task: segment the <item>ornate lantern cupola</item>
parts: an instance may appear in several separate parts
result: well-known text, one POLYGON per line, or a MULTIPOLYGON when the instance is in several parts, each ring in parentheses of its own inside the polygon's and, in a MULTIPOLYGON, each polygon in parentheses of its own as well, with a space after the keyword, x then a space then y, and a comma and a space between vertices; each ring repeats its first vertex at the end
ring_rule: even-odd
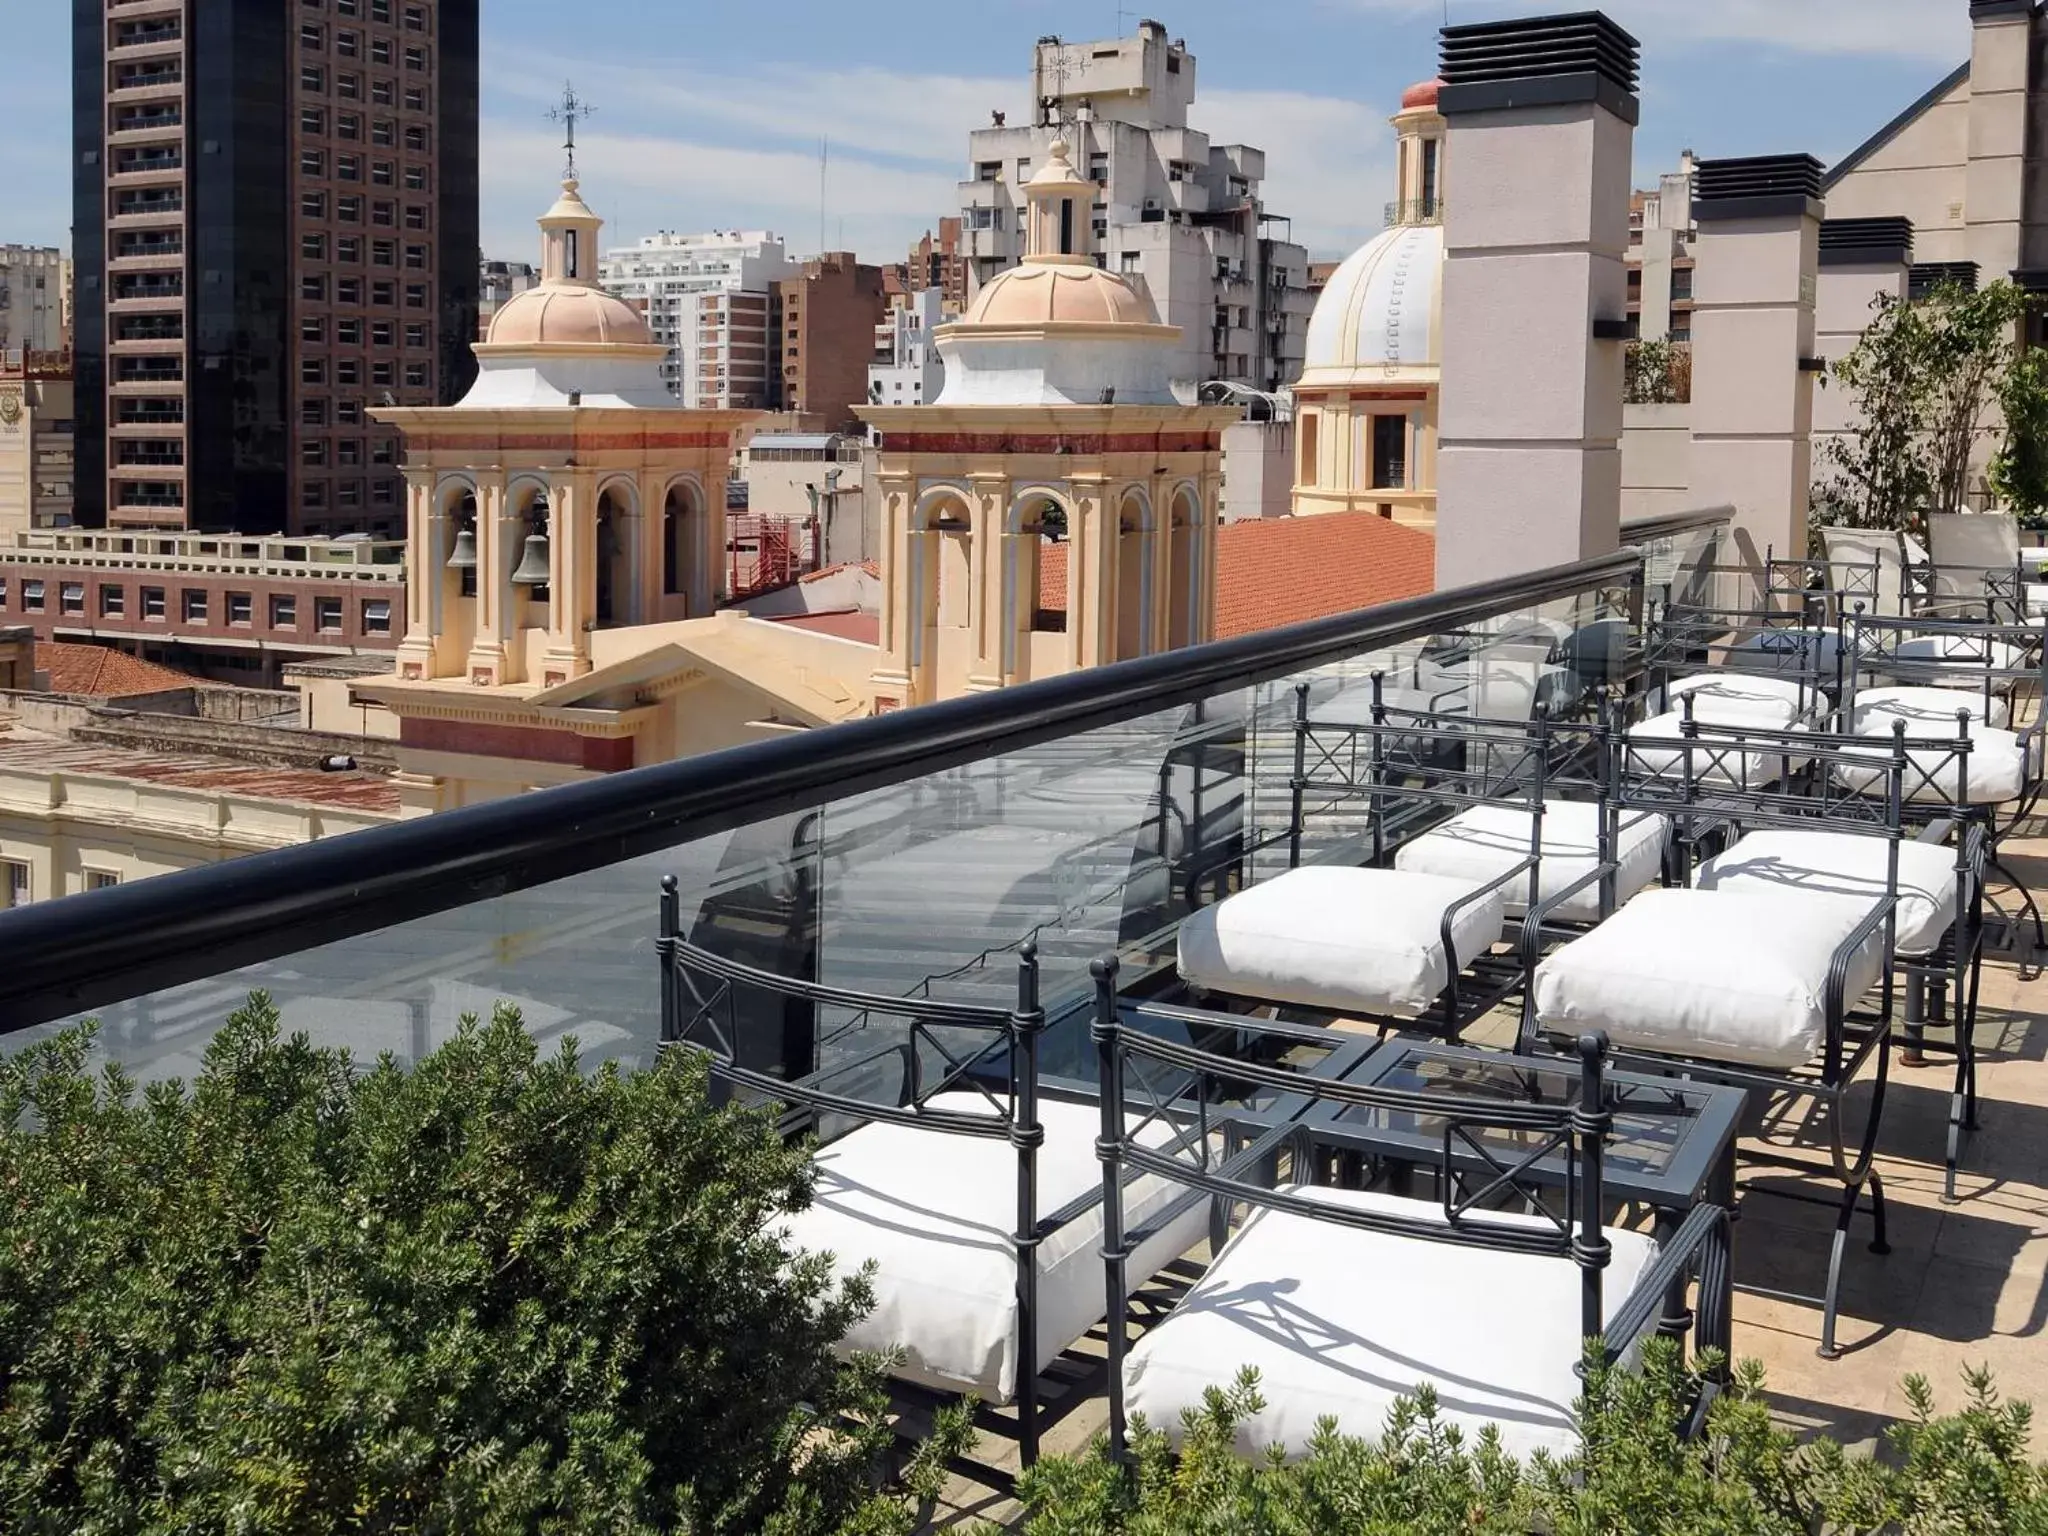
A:
POLYGON ((1027 210, 1027 262, 1043 265, 1092 265, 1093 202, 1098 188, 1075 170, 1069 158, 1069 146, 1064 139, 1055 139, 1050 147, 1050 160, 1026 183, 1027 210))

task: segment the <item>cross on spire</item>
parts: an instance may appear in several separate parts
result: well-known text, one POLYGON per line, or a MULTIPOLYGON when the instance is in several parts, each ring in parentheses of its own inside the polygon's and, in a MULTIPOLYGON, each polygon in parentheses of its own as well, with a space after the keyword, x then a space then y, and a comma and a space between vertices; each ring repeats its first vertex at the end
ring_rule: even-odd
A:
POLYGON ((564 124, 566 129, 565 148, 567 158, 565 172, 566 179, 574 179, 577 173, 575 164, 576 128, 579 119, 586 118, 596 110, 593 106, 577 96, 571 83, 565 83, 561 102, 547 112, 548 120, 564 124))

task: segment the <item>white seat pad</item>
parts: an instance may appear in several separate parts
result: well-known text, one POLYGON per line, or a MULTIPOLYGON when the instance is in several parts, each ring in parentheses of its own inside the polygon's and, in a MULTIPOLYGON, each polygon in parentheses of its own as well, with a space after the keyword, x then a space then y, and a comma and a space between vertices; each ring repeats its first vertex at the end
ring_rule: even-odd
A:
MULTIPOLYGON (((1216 992, 1300 1006, 1412 1017, 1427 1011, 1451 979, 1440 931, 1449 905, 1472 892, 1483 880, 1444 877, 1398 870, 1313 866, 1290 870, 1188 916, 1178 931, 1178 965, 1181 978, 1216 992)), ((1491 948, 1501 937, 1506 899, 1498 888, 1474 899, 1457 913, 1451 932, 1460 967, 1491 948)))
MULTIPOLYGON (((1898 661, 1909 664, 1905 674, 1908 681, 1925 686, 1966 688, 1983 687, 1986 668, 2009 670, 2023 665, 2023 654, 2018 648, 1997 639, 1950 632, 1906 638, 1893 648, 1893 655, 1898 661), (1931 670, 1939 664, 1944 670, 1931 670)), ((1996 692, 2009 691, 2011 678, 1995 678, 1991 685, 1996 692)), ((1882 671, 1882 660, 1875 665, 1882 671)))
MULTIPOLYGON (((2019 798, 2024 788, 2028 769, 2027 754, 2015 732, 1984 726, 1972 730, 1966 763, 1950 748, 1908 748, 1904 792, 1909 802, 1941 804, 1997 805, 2019 798)), ((1850 762, 1836 762, 1836 779, 1855 794, 1878 795, 1885 793, 1889 765, 1893 757, 1890 721, 1876 716, 1867 730, 1857 733, 1872 739, 1868 753, 1873 765, 1868 771, 1850 762)), ((1838 750, 1846 756, 1863 755, 1861 747, 1845 746, 1838 750)))
MULTIPOLYGON (((1849 901, 1754 890, 1653 889, 1644 893, 1591 933, 1565 946, 1542 963, 1535 978, 1536 1009, 1543 1028, 1570 1036, 1604 1028, 1618 1044, 1669 1055, 1779 1068, 1803 1065, 1819 1054, 1825 1041, 1826 980, 1835 951, 1869 911, 1849 901)), ((1885 959, 1881 930, 1860 948, 1849 974, 1844 1007, 1853 1005, 1879 979, 1885 959)))
MULTIPOLYGON (((1567 1258, 1470 1248, 1348 1228, 1281 1211, 1255 1208, 1176 1310, 1134 1346, 1125 1363, 1126 1406, 1179 1444, 1184 1412, 1202 1410, 1205 1388, 1228 1386, 1243 1365, 1258 1368, 1265 1409, 1237 1426, 1237 1450, 1251 1459, 1283 1446, 1292 1459, 1306 1455, 1318 1418, 1332 1416, 1344 1434, 1378 1440, 1393 1402, 1426 1382, 1435 1386, 1446 1421, 1462 1426, 1469 1441, 1488 1423, 1499 1424, 1505 1451, 1522 1459, 1543 1448, 1561 1456, 1577 1449, 1570 1409, 1580 1390, 1581 1270, 1567 1258)), ((1647 1234, 1608 1228, 1613 1260, 1602 1275, 1604 1312, 1611 1319, 1658 1251, 1647 1234)), ((1368 1192, 1296 1187, 1290 1191, 1320 1201, 1443 1224, 1441 1205, 1368 1192)), ((1478 1219, 1505 1225, 1548 1226, 1541 1218, 1487 1211, 1478 1219)))
MULTIPOLYGON (((1532 813, 1525 805, 1499 804, 1470 807, 1402 847, 1395 858, 1397 869, 1482 883, 1499 877, 1529 855, 1532 813)), ((1544 806, 1539 892, 1546 897, 1589 875, 1598 863, 1600 806, 1587 802, 1551 801, 1544 806)), ((1654 813, 1627 812, 1620 815, 1615 850, 1617 904, 1657 880, 1670 822, 1654 813)), ((1599 921, 1600 893, 1597 883, 1572 895, 1554 914, 1565 921, 1599 921)), ((1506 911, 1517 916, 1526 908, 1527 880, 1525 876, 1509 883, 1506 911)))
MULTIPOLYGON (((875 1306, 842 1341, 843 1350, 903 1350, 897 1375, 929 1387, 1007 1403, 1015 1397, 1019 1349, 1014 1232, 1018 1156, 1008 1141, 874 1122, 819 1150, 816 1200, 789 1222, 789 1238, 800 1249, 833 1253, 835 1272, 849 1278, 872 1259, 875 1306)), ((1105 1316, 1100 1204, 1045 1237, 1038 1250, 1038 1357, 1031 1368, 1040 1372, 1105 1316)), ((1041 1099, 1038 1111, 1046 1139, 1037 1156, 1039 1214, 1047 1215, 1100 1184, 1101 1168, 1095 1149, 1101 1114, 1094 1105, 1041 1099)), ((1204 1240, 1209 1206, 1202 1201, 1138 1248, 1129 1269, 1135 1284, 1204 1240)), ((1126 1230, 1141 1225, 1182 1192, 1180 1185, 1144 1174, 1125 1186, 1126 1230)), ((993 1106, 977 1093, 936 1094, 929 1107, 990 1115, 993 1106)), ((1156 1123, 1138 1136, 1146 1145, 1160 1145, 1172 1133, 1156 1123)))
POLYGON ((1897 686, 1859 690, 1854 697, 1854 716, 1851 727, 1854 733, 1889 732, 1893 719, 1905 719, 1910 736, 1954 736, 1958 711, 1966 712, 1975 723, 2004 729, 2009 723, 2010 711, 2006 700, 1994 696, 1987 700, 1981 686, 1976 690, 1913 686, 1897 686))
MULTIPOLYGON (((1752 832, 1701 867, 1696 882, 1698 889, 1788 891, 1850 899, 1863 911, 1886 894, 1888 851, 1885 838, 1848 833, 1776 829, 1752 832)), ((1933 953, 1956 918, 1957 895, 1954 850, 1908 839, 1899 845, 1897 947, 1899 954, 1918 957, 1933 953)))
POLYGON ((1743 729, 1780 735, 1806 733, 1806 724, 1752 714, 1742 718, 1723 701, 1720 715, 1710 721, 1696 711, 1694 721, 1699 728, 1689 752, 1679 745, 1686 742, 1684 713, 1675 711, 1649 719, 1627 731, 1623 771, 1631 776, 1684 781, 1689 762, 1694 783, 1758 789, 1778 781, 1788 764, 1795 771, 1810 760, 1787 752, 1767 736, 1755 738, 1757 745, 1746 751, 1739 744, 1744 738, 1730 732, 1743 729))
POLYGON ((1763 717, 1778 714, 1783 723, 1812 708, 1817 701, 1817 690, 1794 679, 1726 671, 1702 673, 1669 683, 1664 690, 1669 710, 1678 712, 1682 698, 1693 697, 1697 719, 1763 717))

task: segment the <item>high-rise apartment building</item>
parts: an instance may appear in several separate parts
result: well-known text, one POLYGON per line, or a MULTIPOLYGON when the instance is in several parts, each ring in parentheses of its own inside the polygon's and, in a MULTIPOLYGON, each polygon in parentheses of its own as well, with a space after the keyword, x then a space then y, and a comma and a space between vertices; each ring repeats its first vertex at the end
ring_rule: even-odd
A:
POLYGON ((970 298, 967 264, 962 252, 962 220, 956 216, 939 219, 936 234, 928 230, 911 249, 905 264, 905 287, 912 294, 935 288, 942 292, 945 314, 958 317, 966 308, 970 298))
POLYGON ((1076 45, 1045 37, 1035 47, 1031 85, 1034 122, 1010 127, 1002 118, 970 135, 970 179, 960 184, 965 259, 981 285, 1024 255, 1024 185, 1057 138, 1069 143, 1072 163, 1097 187, 1091 231, 1098 262, 1147 291, 1162 321, 1184 331, 1173 367, 1178 379, 1226 379, 1271 391, 1291 383, 1302 371, 1310 311, 1307 250, 1283 237, 1287 221, 1266 211, 1261 197, 1265 152, 1245 145, 1216 145, 1188 124, 1196 92, 1196 59, 1156 21, 1144 21, 1132 37, 1076 45))
POLYGON ((779 289, 773 293, 722 291, 697 296, 697 332, 694 347, 696 377, 693 391, 685 390, 684 399, 695 408, 724 410, 771 409, 779 398, 779 383, 773 363, 781 310, 779 289))
POLYGON ((853 252, 832 252, 804 261, 801 274, 779 283, 779 409, 816 420, 827 430, 856 427, 854 408, 869 401, 868 369, 874 357, 876 333, 887 311, 882 268, 859 263, 853 252))
MULTIPOLYGON (((729 230, 689 234, 662 232, 606 253, 600 265, 600 282, 608 291, 641 307, 656 341, 671 349, 661 373, 666 384, 687 407, 713 405, 700 391, 706 355, 700 343, 706 311, 700 301, 709 296, 746 294, 765 298, 779 282, 799 270, 787 257, 783 239, 769 232, 729 230)), ((740 305, 742 323, 752 320, 754 305, 740 305)), ((716 351, 719 339, 714 325, 710 342, 716 351)), ((713 314, 725 314, 727 307, 713 306, 713 314)))
POLYGON ((65 294, 69 279, 68 263, 60 250, 53 248, 0 244, 0 351, 61 352, 69 343, 65 325, 65 294))
POLYGON ((936 400, 944 384, 944 366, 932 334, 947 321, 943 289, 929 286, 916 292, 901 295, 892 303, 884 321, 875 331, 875 357, 868 370, 870 404, 893 406, 925 404, 936 400))
POLYGON ((370 405, 446 403, 460 397, 472 377, 478 276, 477 124, 479 0, 73 0, 78 521, 90 525, 261 532, 398 532, 404 525, 397 434, 370 421, 370 405))

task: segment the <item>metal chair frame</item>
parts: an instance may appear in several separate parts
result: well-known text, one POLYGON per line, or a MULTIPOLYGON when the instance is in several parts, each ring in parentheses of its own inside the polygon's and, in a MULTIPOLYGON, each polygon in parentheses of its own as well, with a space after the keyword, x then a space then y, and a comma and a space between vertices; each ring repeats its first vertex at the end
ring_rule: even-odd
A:
MULTIPOLYGON (((1219 1225, 1240 1205, 1277 1210, 1348 1228, 1443 1244, 1553 1256, 1582 1270, 1580 1325, 1585 1338, 1602 1337, 1605 1359, 1618 1361, 1650 1331, 1677 1333, 1692 1325, 1696 1344, 1727 1353, 1731 1339, 1728 1211, 1708 1202, 1694 1208, 1637 1283, 1610 1326, 1605 1316, 1602 1276, 1612 1257, 1604 1229, 1603 1157, 1614 1122, 1607 1039, 1596 1033, 1578 1042, 1582 1089, 1572 1105, 1512 1105, 1294 1075, 1282 1069, 1220 1056, 1144 1032, 1125 1020, 1118 1003, 1115 958, 1095 962, 1096 1010, 1092 1035, 1097 1048, 1102 1119, 1098 1151, 1103 1167, 1104 1245, 1112 1456, 1129 1459, 1123 1376, 1130 1327, 1128 1259, 1146 1235, 1125 1227, 1122 1191, 1131 1169, 1153 1174, 1215 1201, 1219 1225), (1270 1177, 1284 1149, 1301 1165, 1307 1158, 1308 1131, 1297 1120, 1242 1147, 1234 1146, 1228 1116, 1208 1098, 1215 1084, 1240 1081, 1263 1083, 1305 1100, 1406 1111, 1444 1119, 1437 1164, 1444 1223, 1317 1202, 1251 1181, 1263 1169, 1270 1177), (1548 1222, 1539 1228, 1488 1220, 1488 1207, 1503 1198, 1519 1199, 1548 1222), (1482 1132, 1514 1130, 1532 1138, 1525 1155, 1503 1159, 1486 1150, 1482 1132), (1561 1202, 1529 1173, 1537 1163, 1560 1154, 1568 1164, 1561 1202), (1672 1300, 1694 1276, 1700 1284, 1697 1320, 1673 1311, 1672 1300), (1143 1146, 1138 1137, 1152 1124, 1166 1124, 1174 1134, 1165 1147, 1143 1146), (1169 1068, 1178 1091, 1162 1097, 1146 1068, 1169 1068), (1481 1165, 1476 1185, 1459 1161, 1481 1165), (1132 1105, 1133 1084, 1143 1101, 1132 1105)), ((1245 1020, 1248 1032, 1269 1028, 1265 1021, 1245 1020)))

